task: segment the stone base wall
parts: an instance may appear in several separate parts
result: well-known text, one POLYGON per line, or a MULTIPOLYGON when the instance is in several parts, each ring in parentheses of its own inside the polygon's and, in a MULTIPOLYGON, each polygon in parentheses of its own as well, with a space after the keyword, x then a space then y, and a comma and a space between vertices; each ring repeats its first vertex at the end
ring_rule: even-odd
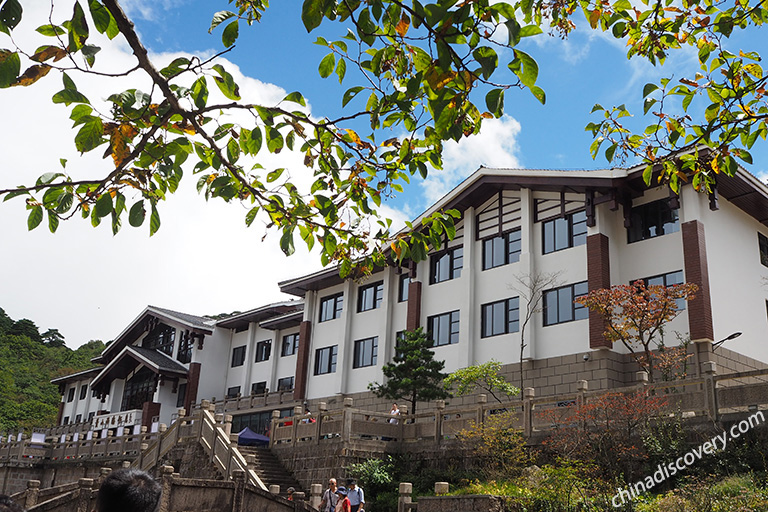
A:
POLYGON ((721 375, 725 374, 743 372, 768 368, 768 364, 762 362, 735 352, 720 345, 712 354, 712 359, 717 365, 717 373, 721 375))

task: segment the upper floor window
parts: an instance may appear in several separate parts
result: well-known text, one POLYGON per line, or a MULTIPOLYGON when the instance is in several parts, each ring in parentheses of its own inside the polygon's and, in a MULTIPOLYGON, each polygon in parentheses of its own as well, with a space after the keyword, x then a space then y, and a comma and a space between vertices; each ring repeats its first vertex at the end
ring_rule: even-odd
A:
POLYGON ((180 341, 177 352, 177 360, 180 362, 185 364, 191 362, 193 340, 191 336, 187 330, 180 336, 180 341))
MULTIPOLYGON (((682 270, 654 276, 642 279, 646 287, 653 286, 662 286, 667 287, 675 285, 682 284, 684 281, 683 271, 682 270)), ((686 306, 686 300, 682 298, 675 300, 678 311, 679 310, 684 310, 686 306)))
POLYGON ((433 340, 433 346, 439 346, 459 343, 459 310, 447 313, 428 317, 427 322, 428 336, 433 340))
POLYGON ((266 361, 269 359, 271 352, 271 340, 265 340, 257 343, 256 347, 256 351, 255 362, 259 362, 266 361))
POLYGON ((580 211, 568 214, 564 217, 554 219, 542 222, 543 236, 543 253, 546 254, 565 249, 585 244, 587 233, 587 222, 586 211, 580 211))
POLYGON ((358 368, 376 365, 377 359, 378 337, 365 338, 367 339, 357 340, 354 343, 354 357, 353 368, 358 368))
POLYGON ((67 402, 71 402, 73 401, 75 396, 75 392, 76 388, 74 387, 73 387, 68 390, 67 402))
POLYGON ((383 299, 383 280, 382 281, 359 287, 358 292, 358 298, 357 311, 360 312, 367 311, 373 309, 379 308, 383 299))
POLYGON ((177 392, 177 396, 176 407, 179 408, 184 406, 185 404, 186 395, 187 383, 183 383, 179 385, 177 392))
POLYGON ((142 341, 142 347, 160 351, 172 357, 175 338, 175 329, 172 327, 165 324, 158 324, 142 341))
POLYGON ((433 284, 461 277, 461 272, 463 265, 463 247, 458 247, 433 255, 430 260, 430 284, 433 284))
POLYGON ((294 389, 294 377, 293 376, 289 377, 278 379, 277 386, 277 391, 288 391, 294 389))
POLYGON ((408 299, 409 292, 410 276, 408 272, 405 272, 399 275, 398 294, 398 302, 406 302, 408 299))
POLYGON ((320 302, 320 315, 319 322, 322 322, 338 318, 340 318, 343 307, 343 293, 339 293, 334 295, 322 298, 320 302))
POLYGON ((241 387, 239 386, 228 387, 226 399, 227 398, 235 398, 239 396, 240 394, 241 387))
POLYGON ((481 337, 488 337, 515 332, 519 331, 519 297, 515 297, 487 304, 481 305, 481 337))
POLYGON ((79 400, 82 400, 86 398, 87 394, 87 385, 81 385, 80 390, 79 396, 79 400))
POLYGON ((262 395, 266 393, 266 381, 260 381, 262 382, 258 382, 252 383, 251 392, 252 395, 262 395))
POLYGON ((333 373, 336 371, 338 345, 327 347, 316 350, 315 358, 314 375, 319 375, 333 373))
POLYGON ((521 229, 516 229, 507 233, 483 240, 483 270, 494 268, 519 261, 521 250, 521 229))
POLYGON ((759 250, 760 254, 760 260, 763 265, 768 267, 768 237, 760 233, 758 233, 759 250))
POLYGON ((630 218, 630 226, 628 229, 628 243, 644 240, 679 231, 679 222, 678 211, 670 207, 668 200, 666 199, 640 205, 631 209, 630 218))
POLYGON ((231 367, 236 367, 244 365, 246 351, 246 347, 244 344, 243 346, 235 347, 232 352, 231 367))
POLYGON ((574 302, 574 299, 588 293, 588 285, 586 281, 544 291, 544 325, 546 326, 588 318, 588 309, 584 306, 574 302))
POLYGON ((296 333, 283 336, 282 346, 281 351, 281 356, 289 356, 293 355, 297 352, 299 343, 299 333, 296 333))

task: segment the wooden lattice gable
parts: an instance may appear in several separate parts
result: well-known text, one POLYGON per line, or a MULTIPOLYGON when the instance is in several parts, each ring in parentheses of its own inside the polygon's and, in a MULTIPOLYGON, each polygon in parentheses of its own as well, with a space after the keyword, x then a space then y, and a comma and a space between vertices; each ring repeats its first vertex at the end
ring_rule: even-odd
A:
POLYGON ((502 189, 494 196, 478 207, 476 211, 476 239, 479 240, 500 235, 513 230, 520 228, 521 222, 521 203, 520 192, 517 190, 506 190, 502 189))
POLYGON ((564 217, 569 214, 586 209, 588 202, 587 197, 584 193, 568 192, 563 191, 559 192, 539 191, 534 191, 533 195, 534 203, 534 222, 539 222, 549 220, 560 217, 564 217))

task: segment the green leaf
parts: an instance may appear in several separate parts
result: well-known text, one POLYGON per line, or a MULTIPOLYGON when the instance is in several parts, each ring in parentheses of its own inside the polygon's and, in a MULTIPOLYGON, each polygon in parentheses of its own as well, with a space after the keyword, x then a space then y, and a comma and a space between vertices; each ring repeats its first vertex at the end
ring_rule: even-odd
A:
POLYGON ((250 227, 254 220, 255 220, 260 208, 261 207, 257 206, 249 210, 245 218, 246 226, 250 227))
POLYGON ((650 94, 655 91, 658 90, 658 86, 656 84, 652 83, 648 83, 644 86, 643 91, 643 98, 645 98, 650 94))
POLYGON ((478 47, 473 52, 473 56, 481 66, 483 78, 487 79, 491 76, 498 66, 498 55, 491 47, 478 47))
POLYGON ((107 33, 108 37, 111 32, 113 25, 115 30, 117 28, 116 23, 109 10, 104 7, 101 3, 96 0, 89 0, 89 9, 94 22, 95 27, 99 33, 107 33))
POLYGON ((1 31, 8 33, 14 29, 18 25, 21 20, 23 10, 21 5, 18 0, 6 0, 0 9, 0 26, 6 29, 1 31))
POLYGON ((517 49, 514 50, 515 57, 515 61, 519 60, 522 65, 522 69, 519 68, 515 69, 511 65, 515 62, 510 63, 510 69, 519 77, 522 84, 528 87, 532 87, 534 86, 538 76, 538 65, 534 59, 528 54, 517 49))
POLYGON ((527 25, 520 30, 520 37, 528 37, 537 35, 543 33, 542 28, 538 25, 527 25))
POLYGON ((270 183, 273 182, 279 178, 285 170, 284 168, 280 168, 268 173, 266 180, 270 183))
POLYGON ((290 227, 286 227, 283 232, 280 242, 280 247, 286 256, 292 255, 295 251, 293 239, 293 229, 290 227))
POLYGON ((301 15, 302 21, 308 33, 319 26, 323 18, 323 8, 324 0, 305 0, 302 6, 302 13, 301 15))
POLYGON ((219 64, 217 64, 212 67, 219 75, 219 77, 214 77, 214 79, 221 92, 230 100, 237 100, 241 99, 238 86, 234 81, 233 77, 219 64))
POLYGON ((358 93, 365 89, 363 86, 357 86, 349 89, 344 93, 342 101, 342 106, 346 106, 358 93))
POLYGON ((499 118, 503 114, 504 104, 504 93, 503 89, 493 89, 486 94, 486 105, 488 109, 495 117, 499 118))
POLYGON ((191 90, 191 95, 195 105, 198 109, 202 109, 206 106, 208 97, 208 90, 206 81, 205 76, 200 76, 193 84, 191 90))
POLYGON ((146 210, 144 206, 144 201, 140 200, 135 203, 131 208, 129 212, 129 224, 134 227, 140 227, 143 223, 145 219, 146 214, 146 210))
POLYGON ((40 205, 36 205, 31 210, 27 220, 28 228, 30 231, 36 228, 41 222, 43 218, 43 209, 40 205))
POLYGON ((241 143, 244 151, 251 155, 257 155, 262 145, 262 133, 260 127, 256 126, 253 130, 241 135, 241 143))
POLYGON ((76 51, 82 48, 89 36, 89 29, 84 12, 78 1, 74 3, 73 16, 70 22, 68 36, 69 34, 69 51, 76 51))
POLYGON ((180 57, 175 59, 167 66, 160 71, 160 72, 164 77, 169 78, 177 75, 189 67, 190 61, 188 58, 180 57))
POLYGON ((48 37, 52 37, 61 36, 66 34, 66 30, 61 27, 55 25, 47 24, 41 26, 36 29, 37 32, 43 35, 48 37))
POLYGON ((100 219, 112 213, 113 209, 112 196, 107 192, 101 195, 97 200, 94 206, 95 213, 100 219))
POLYGON ((212 20, 211 24, 208 31, 210 33, 220 24, 228 19, 236 16, 235 12, 227 11, 219 11, 214 14, 212 20))
POLYGON ((159 214, 154 203, 151 205, 150 228, 150 236, 154 235, 158 231, 161 224, 159 214))
POLYGON ((49 231, 52 233, 55 233, 59 225, 59 218, 56 213, 51 211, 47 211, 49 231))
POLYGON ((300 105, 305 106, 306 106, 306 102, 303 96, 300 92, 296 91, 290 93, 285 97, 283 101, 289 101, 300 104, 300 105))
POLYGON ((6 88, 11 86, 17 81, 20 71, 20 59, 19 54, 0 49, 0 88, 6 88))
POLYGON ((546 100, 546 96, 545 91, 538 86, 533 85, 529 88, 531 92, 534 96, 540 103, 545 104, 546 100))
POLYGON ((335 66, 335 54, 330 53, 324 57, 321 62, 318 69, 319 73, 322 78, 326 78, 332 74, 335 66))
POLYGON ((232 46, 236 41, 239 35, 239 21, 235 20, 227 25, 224 30, 222 34, 222 42, 224 46, 228 48, 232 46))
POLYGON ((346 73, 346 61, 342 58, 340 58, 336 66, 336 74, 338 75, 340 84, 342 83, 346 73))
POLYGON ((101 119, 94 116, 90 116, 78 132, 75 138, 75 143, 76 147, 81 153, 89 151, 105 142, 103 135, 103 125, 101 119))
POLYGON ((284 144, 283 137, 277 129, 273 127, 269 127, 266 132, 267 136, 267 147, 270 153, 279 153, 282 148, 284 144))

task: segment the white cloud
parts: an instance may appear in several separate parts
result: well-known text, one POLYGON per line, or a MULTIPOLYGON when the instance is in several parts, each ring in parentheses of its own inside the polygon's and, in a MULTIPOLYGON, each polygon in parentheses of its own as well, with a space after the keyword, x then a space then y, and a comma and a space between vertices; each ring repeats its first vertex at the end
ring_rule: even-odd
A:
POLYGON ((425 199, 429 205, 435 202, 481 166, 492 167, 519 167, 517 142, 516 138, 521 129, 520 122, 505 114, 502 118, 483 121, 482 133, 463 139, 458 143, 452 141, 445 143, 443 155, 443 170, 438 171, 432 170, 426 179, 421 184, 425 199))

